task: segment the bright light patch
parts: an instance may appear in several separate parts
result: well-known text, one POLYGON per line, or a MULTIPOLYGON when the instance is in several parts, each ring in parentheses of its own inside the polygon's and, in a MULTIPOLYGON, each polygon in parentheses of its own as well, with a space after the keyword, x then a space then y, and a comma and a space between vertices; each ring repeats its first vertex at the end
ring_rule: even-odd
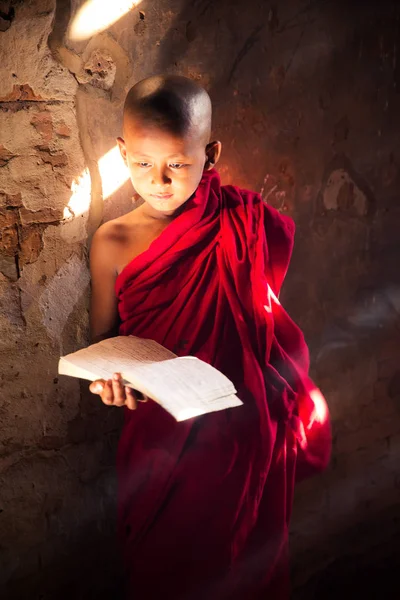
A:
POLYGON ((85 4, 79 9, 72 22, 69 32, 69 37, 73 40, 85 40, 106 29, 112 25, 141 2, 141 0, 113 0, 109 2, 105 0, 87 0, 85 4))
POLYGON ((328 411, 326 402, 324 397, 318 388, 314 388, 309 394, 314 404, 314 410, 308 427, 310 428, 314 422, 322 424, 326 421, 328 415, 328 411))
POLYGON ((272 301, 274 301, 277 305, 281 305, 279 300, 270 287, 268 283, 267 285, 268 291, 267 289, 268 304, 264 305, 264 308, 267 312, 272 313, 272 301))
POLYGON ((187 407, 187 408, 182 409, 179 413, 177 420, 179 422, 185 420, 204 414, 204 410, 203 409, 187 407))
MULTIPOLYGON (((121 157, 118 146, 115 146, 98 161, 98 166, 102 184, 102 189, 103 199, 107 199, 129 179, 129 172, 121 157)), ((91 199, 91 180, 89 170, 86 168, 77 178, 72 181, 71 188, 71 196, 67 206, 64 208, 63 219, 70 219, 81 215, 89 210, 91 199)))
POLYGON ((103 200, 110 196, 128 180, 129 176, 129 172, 121 157, 118 146, 115 146, 98 161, 98 165, 102 183, 103 200))
POLYGON ((68 205, 64 208, 63 217, 64 219, 68 219, 79 216, 88 211, 90 206, 91 196, 91 181, 88 169, 86 168, 82 173, 82 174, 72 181, 71 188, 72 193, 68 205))

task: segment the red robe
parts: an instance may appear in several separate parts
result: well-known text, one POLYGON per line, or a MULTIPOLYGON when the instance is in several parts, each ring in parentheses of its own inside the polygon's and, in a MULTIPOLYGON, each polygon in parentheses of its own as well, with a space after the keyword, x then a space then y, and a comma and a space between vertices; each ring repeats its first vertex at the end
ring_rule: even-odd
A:
POLYGON ((233 186, 222 186, 215 170, 205 173, 194 196, 187 201, 183 211, 144 252, 127 265, 117 279, 116 286, 121 322, 120 333, 154 339, 179 355, 195 355, 219 369, 232 380, 244 405, 178 423, 152 400, 126 413, 117 458, 119 482, 119 530, 128 580, 128 597, 140 600, 285 599, 288 595, 288 529, 295 479, 323 469, 329 461, 331 442, 329 419, 325 403, 308 376, 309 359, 303 335, 279 303, 278 295, 289 264, 295 231, 292 220, 263 203, 259 195, 233 186))

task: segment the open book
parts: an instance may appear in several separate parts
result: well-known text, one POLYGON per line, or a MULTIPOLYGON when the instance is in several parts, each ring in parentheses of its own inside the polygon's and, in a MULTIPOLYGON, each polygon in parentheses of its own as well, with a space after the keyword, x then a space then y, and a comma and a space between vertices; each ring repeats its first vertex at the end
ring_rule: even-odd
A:
POLYGON ((227 408, 239 406, 243 404, 236 395, 236 390, 231 381, 215 368, 195 357, 179 357, 154 341, 131 336, 118 336, 100 342, 60 358, 58 368, 59 374, 72 376, 92 381, 96 379, 111 379, 114 372, 120 372, 125 384, 141 392, 158 403, 178 421, 227 408))

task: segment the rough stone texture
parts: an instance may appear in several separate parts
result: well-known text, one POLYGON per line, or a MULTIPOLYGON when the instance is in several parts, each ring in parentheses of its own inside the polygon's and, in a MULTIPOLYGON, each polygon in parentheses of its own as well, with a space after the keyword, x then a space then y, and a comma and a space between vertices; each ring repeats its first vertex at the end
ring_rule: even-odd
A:
MULTIPOLYGON (((56 376, 58 356, 87 343, 87 297, 89 279, 86 258, 88 213, 64 220, 64 210, 70 201, 76 180, 87 164, 79 140, 76 112, 76 93, 78 85, 72 74, 53 58, 47 43, 54 17, 54 2, 13 2, 15 13, 8 28, 0 34, 0 328, 0 428, 0 594, 2 598, 34 598, 76 596, 70 585, 82 575, 75 571, 84 551, 103 564, 96 552, 96 539, 106 539, 112 532, 112 506, 115 495, 111 439, 117 426, 114 416, 101 411, 80 389, 79 382, 56 376)), ((95 568, 86 561, 86 571, 95 568)))
POLYGON ((323 191, 323 200, 325 208, 329 210, 336 210, 348 212, 352 212, 357 216, 366 216, 368 208, 368 202, 366 196, 357 186, 353 181, 348 173, 343 169, 338 169, 331 173, 323 191))
POLYGON ((116 71, 116 66, 111 57, 103 54, 100 50, 94 50, 87 61, 84 65, 84 69, 86 77, 81 77, 77 80, 81 83, 89 83, 94 86, 106 90, 110 90, 114 84, 116 71))
POLYGON ((267 202, 292 215, 297 223, 297 244, 282 300, 303 328, 311 349, 314 377, 328 398, 333 421, 334 451, 331 467, 324 475, 299 485, 291 527, 294 597, 331 599, 344 592, 356 598, 399 597, 399 513, 400 381, 399 168, 400 75, 398 55, 400 7, 395 0, 362 3, 289 0, 273 3, 260 0, 144 1, 108 29, 76 43, 66 37, 67 26, 81 3, 46 0, 0 2, 0 399, 0 592, 3 598, 116 598, 118 563, 112 539, 115 490, 113 463, 120 413, 97 405, 76 381, 57 377, 57 356, 87 343, 88 278, 85 247, 99 223, 131 208, 133 191, 129 182, 105 198, 104 167, 97 162, 116 145, 125 91, 137 80, 161 71, 185 74, 199 81, 210 91, 214 104, 214 136, 223 142, 223 156, 219 168, 223 181, 258 190, 267 202))

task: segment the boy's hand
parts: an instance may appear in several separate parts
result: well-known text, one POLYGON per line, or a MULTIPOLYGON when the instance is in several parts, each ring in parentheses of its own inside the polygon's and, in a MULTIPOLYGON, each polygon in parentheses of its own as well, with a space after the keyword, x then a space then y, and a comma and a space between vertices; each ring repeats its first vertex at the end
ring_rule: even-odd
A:
POLYGON ((101 379, 92 382, 89 387, 91 392, 100 396, 103 403, 110 406, 126 406, 131 410, 136 410, 138 401, 147 401, 147 398, 145 397, 139 392, 127 386, 124 386, 122 382, 122 378, 120 373, 114 373, 113 378, 108 380, 101 379))

